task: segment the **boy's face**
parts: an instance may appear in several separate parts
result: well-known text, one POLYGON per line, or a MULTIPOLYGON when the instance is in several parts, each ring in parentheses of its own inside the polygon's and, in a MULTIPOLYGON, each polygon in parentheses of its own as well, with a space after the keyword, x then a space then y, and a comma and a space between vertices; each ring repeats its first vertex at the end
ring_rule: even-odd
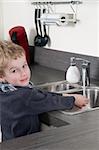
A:
POLYGON ((29 82, 30 78, 30 70, 26 60, 26 58, 24 54, 22 57, 16 59, 12 59, 10 62, 9 61, 7 66, 4 70, 5 75, 3 77, 4 82, 7 82, 13 85, 18 86, 27 86, 29 82))

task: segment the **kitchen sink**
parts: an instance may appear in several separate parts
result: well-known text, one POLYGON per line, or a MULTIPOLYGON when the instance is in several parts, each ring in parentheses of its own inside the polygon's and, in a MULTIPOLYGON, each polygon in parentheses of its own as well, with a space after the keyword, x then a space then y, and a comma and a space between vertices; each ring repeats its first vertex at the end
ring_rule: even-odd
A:
POLYGON ((86 112, 89 111, 91 111, 99 109, 99 87, 95 86, 92 86, 92 85, 88 87, 85 88, 87 89, 83 89, 83 87, 81 85, 77 84, 71 84, 69 83, 65 80, 63 81, 54 82, 42 84, 37 86, 39 88, 46 91, 57 93, 61 93, 64 94, 62 93, 76 94, 80 94, 84 95, 90 99, 90 100, 87 106, 86 106, 81 109, 75 106, 74 105, 73 109, 69 110, 62 110, 59 112, 69 115, 73 115, 86 112))

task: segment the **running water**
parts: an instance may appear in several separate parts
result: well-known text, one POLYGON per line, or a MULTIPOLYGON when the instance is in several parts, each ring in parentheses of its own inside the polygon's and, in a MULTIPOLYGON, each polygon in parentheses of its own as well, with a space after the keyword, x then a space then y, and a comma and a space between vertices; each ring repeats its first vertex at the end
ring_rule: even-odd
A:
MULTIPOLYGON (((90 94, 88 90, 87 91, 87 95, 86 92, 86 69, 81 70, 83 71, 82 74, 83 74, 82 78, 83 86, 83 96, 88 97, 86 98, 90 99, 90 94)), ((87 110, 88 109, 90 109, 90 102, 83 108, 87 110)))
POLYGON ((85 93, 86 89, 86 69, 83 69, 82 72, 83 76, 82 76, 83 88, 83 96, 86 96, 86 91, 85 93))

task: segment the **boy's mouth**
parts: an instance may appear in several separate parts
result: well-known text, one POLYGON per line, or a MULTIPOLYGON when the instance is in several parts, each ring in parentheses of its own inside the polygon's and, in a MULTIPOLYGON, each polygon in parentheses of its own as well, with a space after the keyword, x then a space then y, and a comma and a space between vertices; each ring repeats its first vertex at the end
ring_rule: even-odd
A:
POLYGON ((27 82, 28 80, 28 78, 27 78, 20 80, 20 82, 27 82))

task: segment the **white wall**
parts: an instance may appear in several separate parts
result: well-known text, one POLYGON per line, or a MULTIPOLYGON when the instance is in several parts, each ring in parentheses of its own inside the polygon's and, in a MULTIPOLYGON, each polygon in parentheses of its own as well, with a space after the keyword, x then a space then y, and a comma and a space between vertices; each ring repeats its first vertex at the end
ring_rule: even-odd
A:
POLYGON ((52 41, 54 41, 51 46, 55 49, 60 49, 64 51, 66 50, 70 52, 72 52, 72 51, 76 53, 83 53, 88 55, 92 55, 99 56, 99 52, 98 37, 99 36, 98 29, 99 28, 98 23, 98 7, 97 2, 86 2, 79 6, 79 10, 78 17, 80 20, 74 27, 69 26, 65 27, 51 27, 51 31, 50 34, 52 41))
MULTIPOLYGON (((99 46, 98 42, 99 36, 99 15, 98 17, 99 12, 98 7, 99 9, 99 0, 82 0, 83 2, 83 4, 79 5, 78 8, 78 19, 80 19, 80 21, 74 26, 68 26, 62 27, 54 26, 50 26, 49 33, 49 35, 51 39, 51 44, 50 48, 59 50, 72 52, 84 54, 88 55, 99 56, 99 46)), ((2 0, 3 2, 3 25, 4 31, 3 38, 5 39, 9 39, 9 36, 8 32, 11 28, 15 26, 20 25, 24 26, 26 30, 28 37, 30 46, 31 45, 33 45, 33 40, 36 34, 34 20, 34 9, 35 9, 34 5, 31 5, 31 0, 2 0)), ((55 8, 57 12, 59 11, 64 13, 68 13, 67 10, 68 5, 61 5, 59 6, 55 6, 55 8)))
MULTIPOLYGON (((3 0, 3 8, 4 12, 3 10, 4 27, 4 39, 8 39, 10 38, 9 35, 9 31, 12 27, 20 25, 25 27, 26 31, 28 35, 28 38, 31 36, 29 35, 31 31, 31 29, 32 31, 34 27, 33 23, 34 19, 33 21, 34 17, 34 11, 33 13, 34 8, 29 1, 30 0, 3 0)), ((33 34, 32 36, 32 42, 33 40, 33 34)), ((31 41, 30 38, 29 41, 31 41)))

